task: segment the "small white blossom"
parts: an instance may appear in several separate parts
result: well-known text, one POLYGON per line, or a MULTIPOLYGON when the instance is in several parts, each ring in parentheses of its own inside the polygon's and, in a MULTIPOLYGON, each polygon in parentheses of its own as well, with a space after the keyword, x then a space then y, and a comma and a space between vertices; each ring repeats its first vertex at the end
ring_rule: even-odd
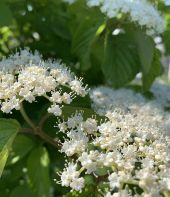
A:
POLYGON ((67 133, 67 135, 69 139, 64 141, 62 145, 61 152, 64 152, 67 156, 71 156, 75 154, 75 153, 79 154, 85 151, 85 150, 87 146, 88 141, 88 137, 86 136, 84 132, 80 131, 77 132, 72 130, 71 131, 67 133))
POLYGON ((86 171, 87 174, 91 174, 92 172, 96 171, 97 166, 97 162, 96 159, 98 158, 99 152, 97 151, 90 151, 89 153, 85 152, 81 153, 83 154, 79 157, 79 160, 84 168, 88 171, 86 171))
POLYGON ((97 123, 97 121, 95 119, 89 118, 84 122, 82 124, 83 131, 84 129, 88 134, 92 134, 96 131, 98 130, 97 123))
POLYGON ((48 112, 54 114, 56 116, 61 116, 62 112, 62 111, 59 105, 53 104, 55 105, 50 105, 52 106, 48 108, 48 112))
POLYGON ((68 163, 68 165, 64 170, 61 175, 61 185, 64 186, 68 186, 66 187, 70 186, 73 189, 77 191, 80 191, 84 186, 84 179, 82 177, 78 177, 80 176, 80 172, 75 169, 77 169, 77 165, 72 163, 68 163))
POLYGON ((36 97, 42 96, 48 99, 53 104, 48 108, 48 112, 58 116, 62 114, 61 108, 63 103, 70 104, 76 95, 84 96, 88 93, 87 90, 87 86, 83 87, 82 79, 79 81, 64 65, 59 62, 52 62, 51 60, 43 61, 41 56, 37 52, 33 55, 27 48, 15 54, 10 56, 6 59, 3 59, 0 63, 0 104, 1 110, 5 113, 12 113, 13 109, 20 110, 20 105, 24 100, 30 103, 34 102, 36 99, 36 97), (63 87, 66 86, 69 92, 63 92, 63 87))

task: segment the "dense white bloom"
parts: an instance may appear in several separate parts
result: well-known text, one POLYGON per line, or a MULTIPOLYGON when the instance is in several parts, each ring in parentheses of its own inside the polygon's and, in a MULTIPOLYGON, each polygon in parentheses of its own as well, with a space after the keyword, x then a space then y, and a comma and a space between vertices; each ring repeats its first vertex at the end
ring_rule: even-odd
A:
POLYGON ((65 2, 69 4, 73 4, 76 0, 62 0, 65 2))
POLYGON ((41 57, 38 53, 33 54, 28 50, 26 49, 13 55, 6 59, 3 59, 0 63, 0 102, 1 110, 5 113, 11 113, 13 109, 20 110, 20 105, 24 100, 31 103, 36 100, 36 97, 43 96, 49 100, 53 104, 48 108, 48 112, 58 116, 62 115, 62 103, 70 104, 75 95, 85 96, 87 93, 86 87, 83 87, 82 79, 78 80, 64 65, 58 62, 47 61, 43 61, 41 57), (63 92, 62 88, 65 86, 70 89, 70 92, 63 92))
POLYGON ((170 112, 165 110, 165 108, 168 108, 170 104, 169 102, 170 98, 170 86, 164 84, 158 81, 156 81, 151 89, 154 95, 154 98, 149 100, 145 98, 140 94, 133 91, 129 89, 122 88, 118 90, 116 90, 106 87, 99 87, 94 89, 90 92, 90 96, 92 100, 92 106, 98 114, 104 115, 110 111, 112 112, 117 111, 116 112, 114 117, 114 113, 112 113, 113 119, 118 119, 119 115, 126 114, 126 115, 122 120, 120 117, 120 121, 128 128, 144 128, 148 130, 148 131, 152 129, 152 127, 159 132, 163 132, 170 136, 170 112))
POLYGON ((80 173, 77 169, 76 171, 77 165, 72 163, 68 163, 68 165, 64 170, 61 175, 61 185, 64 186, 68 186, 66 187, 70 186, 73 190, 80 191, 84 186, 84 180, 81 176, 81 178, 79 178, 80 173))
POLYGON ((163 19, 158 12, 148 1, 144 0, 104 0, 101 7, 101 11, 106 14, 109 18, 113 18, 118 16, 119 13, 128 14, 130 18, 131 21, 138 24, 138 25, 146 28, 146 33, 150 35, 153 35, 154 33, 158 33, 158 34, 163 32, 163 19))
MULTIPOLYGON (((127 112, 126 113, 119 111, 111 111, 106 114, 107 120, 99 124, 98 124, 96 120, 92 121, 93 117, 84 121, 81 113, 76 113, 76 115, 71 117, 74 121, 68 128, 68 120, 60 124, 61 132, 64 132, 67 136, 63 143, 61 150, 69 157, 73 156, 72 161, 72 165, 79 165, 78 178, 77 182, 80 182, 80 189, 85 186, 84 182, 78 181, 80 177, 83 178, 84 174, 88 174, 92 175, 98 184, 99 189, 103 181, 106 185, 104 192, 105 192, 104 196, 108 197, 117 196, 123 196, 127 197, 134 196, 162 196, 164 192, 170 192, 170 138, 161 134, 154 125, 147 126, 147 125, 138 122, 134 122, 134 115, 127 112), (90 125, 90 129, 94 127, 95 132, 87 132, 90 125), (78 144, 79 149, 73 148, 78 144), (87 124, 88 122, 89 127, 82 127, 87 124), (80 134, 83 136, 83 132, 85 137, 78 137, 80 134), (65 149, 65 143, 69 145, 65 149), (91 123, 95 123, 93 126, 91 127, 91 123), (99 173, 101 169, 103 173, 99 173), (98 126, 96 130, 96 123, 98 126), (138 192, 140 188, 140 194, 138 192), (133 184, 134 190, 132 187, 133 184)), ((70 187, 74 190, 78 190, 70 183, 66 185, 70 187)), ((64 180, 62 176, 60 180, 64 180)))
POLYGON ((129 89, 122 88, 117 90, 114 90, 111 88, 103 86, 92 89, 90 92, 90 97, 93 103, 92 102, 92 106, 95 110, 96 111, 102 115, 106 113, 109 109, 110 110, 118 108, 122 110, 128 111, 137 107, 142 107, 146 100, 142 95, 133 91, 129 89))
POLYGON ((72 116, 68 118, 67 122, 67 126, 69 129, 73 129, 79 126, 79 125, 83 120, 82 114, 81 113, 77 113, 72 116))
POLYGON ((81 131, 76 132, 76 131, 71 130, 71 131, 67 133, 67 135, 69 139, 64 141, 62 145, 61 153, 62 152, 66 152, 64 153, 68 156, 71 156, 75 154, 75 153, 79 154, 85 151, 86 147, 87 147, 88 139, 85 134, 81 131))
POLYGON ((156 80, 153 84, 151 88, 151 90, 153 93, 155 97, 157 104, 159 103, 161 106, 166 107, 170 107, 170 84, 166 84, 164 81, 160 80, 156 80))
POLYGON ((88 118, 85 122, 82 122, 82 126, 81 124, 83 130, 87 132, 89 134, 94 134, 96 130, 97 131, 98 130, 97 125, 97 121, 96 120, 92 118, 88 118))
POLYGON ((86 172, 87 174, 91 174, 92 172, 96 171, 97 167, 97 160, 99 153, 98 151, 90 151, 89 153, 85 152, 83 152, 81 156, 80 156, 78 160, 80 161, 82 166, 87 170, 86 172))
MULTIPOLYGON (((145 29, 146 29, 146 33, 149 35, 159 34, 163 32, 164 24, 163 18, 160 15, 157 9, 150 3, 146 0, 86 0, 87 4, 87 6, 91 7, 95 6, 99 6, 101 12, 105 14, 108 18, 115 18, 120 17, 120 14, 124 14, 126 16, 134 23, 145 29)), ((63 0, 71 5, 73 3, 77 0, 63 0)))
POLYGON ((59 105, 53 104, 54 105, 50 105, 52 106, 48 108, 48 112, 54 114, 56 116, 60 116, 62 114, 61 107, 60 109, 59 105))
POLYGON ((87 5, 90 7, 96 6, 100 6, 103 1, 104 0, 87 0, 87 5))
POLYGON ((113 194, 110 193, 112 192, 108 192, 105 196, 106 197, 132 197, 132 196, 129 192, 128 190, 124 189, 125 190, 120 190, 120 191, 113 194))

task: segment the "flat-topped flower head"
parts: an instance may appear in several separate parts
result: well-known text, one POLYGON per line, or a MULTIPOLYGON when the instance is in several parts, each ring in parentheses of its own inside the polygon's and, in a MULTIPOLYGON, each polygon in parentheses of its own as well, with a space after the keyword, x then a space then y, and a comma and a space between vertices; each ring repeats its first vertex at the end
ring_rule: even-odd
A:
POLYGON ((9 56, 9 58, 3 59, 0 63, 0 102, 1 110, 5 113, 11 113, 13 109, 19 110, 21 104, 24 100, 30 103, 36 100, 36 97, 42 96, 48 99, 52 103, 48 110, 49 113, 52 113, 56 116, 60 116, 62 113, 62 104, 70 104, 76 95, 84 96, 88 93, 87 86, 84 87, 81 78, 80 80, 71 73, 62 63, 49 60, 45 62, 42 58, 38 53, 32 54, 28 49, 24 49, 24 50, 16 53, 16 54, 9 56), (69 90, 66 92, 61 89, 65 87, 69 90))
POLYGON ((103 1, 100 8, 103 13, 107 15, 108 18, 114 18, 118 16, 120 14, 126 14, 130 21, 140 26, 141 27, 146 29, 146 34, 151 35, 163 33, 164 23, 163 19, 157 9, 150 3, 146 0, 103 0, 103 1))
MULTIPOLYGON (((164 84, 157 80, 153 85, 151 90, 154 94, 152 99, 147 99, 141 94, 129 89, 121 88, 116 90, 111 88, 102 86, 95 88, 90 91, 90 97, 92 101, 92 108, 98 113, 105 116, 109 112, 115 112, 116 111, 121 113, 119 114, 126 114, 126 120, 125 124, 131 125, 135 125, 135 127, 143 128, 145 127, 148 131, 153 125, 157 131, 162 132, 170 136, 170 112, 164 109, 169 106, 168 103, 170 99, 170 86, 164 84)), ((117 120, 119 117, 118 112, 115 116, 117 120)), ((120 119, 122 122, 121 118, 120 119)))
POLYGON ((170 192, 170 138, 163 135, 157 131, 156 127, 150 125, 150 129, 142 125, 132 124, 133 116, 132 114, 128 114, 120 113, 120 111, 111 111, 106 114, 106 120, 99 123, 95 118, 89 118, 85 121, 81 113, 77 113, 63 122, 60 122, 59 127, 60 131, 64 133, 65 137, 62 143, 61 152, 65 153, 68 159, 68 160, 72 162, 65 165, 67 166, 61 174, 61 185, 69 187, 73 190, 80 191, 86 186, 85 177, 87 175, 93 177, 94 183, 97 183, 96 188, 96 192, 100 193, 102 190, 102 196, 112 197, 113 196, 144 196, 162 196, 166 193, 170 192))
MULTIPOLYGON (((145 29, 147 35, 161 34, 163 31, 164 27, 164 23, 163 18, 158 11, 151 3, 146 0, 86 0, 87 5, 88 7, 92 7, 97 6, 101 11, 103 13, 109 18, 111 19, 116 18, 121 16, 119 15, 124 15, 132 22, 145 29)), ((72 4, 79 0, 62 0, 65 2, 72 4)))

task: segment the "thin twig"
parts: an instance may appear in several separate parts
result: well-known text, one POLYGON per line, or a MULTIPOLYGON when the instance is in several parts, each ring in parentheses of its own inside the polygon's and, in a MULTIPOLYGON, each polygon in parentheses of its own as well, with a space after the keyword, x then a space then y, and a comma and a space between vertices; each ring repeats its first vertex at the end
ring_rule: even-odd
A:
POLYGON ((20 105, 20 112, 22 115, 24 119, 28 124, 32 129, 33 127, 33 130, 37 128, 36 127, 34 123, 32 121, 27 115, 25 111, 22 103, 20 105))
POLYGON ((34 131, 32 130, 34 129, 28 128, 21 128, 20 131, 20 133, 32 134, 35 135, 34 131))
POLYGON ((45 132, 43 132, 41 127, 48 117, 49 116, 45 116, 45 117, 41 119, 40 124, 41 125, 37 127, 28 116, 24 109, 23 105, 21 104, 20 112, 24 119, 31 128, 23 128, 22 127, 21 132, 37 135, 42 139, 57 148, 60 148, 61 145, 60 142, 55 141, 52 137, 48 136, 45 132))
POLYGON ((40 126, 41 130, 44 124, 50 116, 51 116, 53 115, 48 113, 44 115, 41 119, 39 123, 39 128, 40 126))
POLYGON ((41 130, 42 129, 37 128, 37 131, 39 132, 36 133, 40 138, 49 143, 55 147, 59 149, 61 147, 61 143, 57 141, 56 141, 51 137, 41 130))

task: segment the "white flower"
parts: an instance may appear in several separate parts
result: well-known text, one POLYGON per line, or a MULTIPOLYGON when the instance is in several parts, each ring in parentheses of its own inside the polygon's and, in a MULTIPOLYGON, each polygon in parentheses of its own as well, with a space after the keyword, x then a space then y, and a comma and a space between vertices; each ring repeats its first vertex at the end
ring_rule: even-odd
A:
POLYGON ((76 0, 63 0, 64 2, 69 4, 73 4, 76 0))
MULTIPOLYGON (((135 129, 142 128, 146 130, 156 130, 162 133, 163 131, 166 135, 170 135, 170 113, 164 110, 164 108, 168 107, 168 100, 169 96, 170 88, 169 86, 157 80, 153 85, 152 90, 155 96, 154 98, 149 100, 145 98, 140 94, 133 91, 129 89, 122 88, 117 90, 112 89, 104 86, 93 89, 90 92, 90 96, 92 100, 92 106, 96 112, 102 115, 105 115, 110 118, 112 117, 112 121, 117 120, 125 125, 126 129, 135 129), (126 113, 125 117, 121 116, 126 113)), ((142 133, 143 138, 151 134, 151 132, 146 132, 144 136, 142 133)))
POLYGON ((61 185, 64 186, 68 186, 66 187, 70 186, 73 189, 77 191, 80 191, 84 186, 84 180, 83 178, 79 178, 80 174, 80 172, 76 170, 77 166, 77 165, 72 163, 68 163, 68 165, 64 170, 61 175, 61 185))
POLYGON ((60 103, 58 104, 62 103, 62 100, 61 93, 57 91, 55 93, 54 91, 51 95, 50 100, 53 102, 60 103))
POLYGON ((99 154, 98 151, 90 151, 89 153, 85 152, 84 151, 80 157, 79 156, 79 161, 80 161, 82 166, 87 170, 86 172, 87 174, 91 174, 92 172, 96 171, 97 166, 97 162, 96 160, 99 154))
POLYGON ((62 111, 59 105, 53 104, 54 105, 50 105, 52 106, 48 108, 48 112, 54 114, 56 116, 61 116, 62 112, 62 111))
POLYGON ((77 113, 73 116, 68 118, 67 123, 68 128, 72 128, 73 129, 79 125, 83 120, 82 114, 81 113, 77 113))
POLYGON ((14 109, 19 110, 20 108, 20 103, 19 99, 16 98, 16 96, 14 96, 9 100, 1 103, 1 110, 5 113, 10 113, 12 109, 14 109))
POLYGON ((113 174, 109 175, 108 179, 109 181, 110 187, 114 189, 115 188, 117 187, 118 189, 120 185, 119 177, 117 173, 111 173, 113 174))
POLYGON ((128 14, 131 21, 135 23, 138 23, 138 25, 146 28, 146 33, 150 35, 157 33, 159 34, 163 32, 164 23, 162 18, 159 13, 154 6, 151 5, 148 1, 144 0, 134 0, 136 1, 130 0, 103 0, 103 2, 100 8, 101 8, 101 11, 106 14, 109 18, 114 18, 118 16, 118 14, 122 13, 123 14, 128 14))
MULTIPOLYGON (((138 123, 138 125, 133 124, 134 119, 133 114, 126 113, 118 111, 110 111, 107 115, 108 119, 98 125, 96 131, 96 125, 97 121, 92 119, 83 120, 82 115, 77 113, 76 115, 71 117, 71 123, 69 128, 66 120, 64 123, 64 130, 62 125, 61 128, 66 135, 61 151, 65 153, 68 157, 72 157, 74 154, 74 162, 78 164, 83 177, 85 174, 89 174, 100 183, 106 183, 106 196, 123 196, 127 197, 134 196, 159 196, 163 194, 163 192, 170 192, 170 184, 169 180, 170 176, 170 138, 159 133, 155 128, 150 125, 150 128, 138 123), (94 122, 96 133, 92 134, 87 132, 87 128, 92 128, 90 124, 94 122), (132 185, 140 188, 141 192, 140 195, 136 189, 132 189, 132 185), (81 126, 88 122, 87 127, 81 126)), ((79 188, 78 185, 82 188, 85 186, 83 181, 77 179, 76 186, 72 185, 72 189, 75 190, 79 188)))
POLYGON ((69 94, 65 92, 62 96, 62 101, 67 104, 70 104, 72 102, 72 98, 71 98, 70 94, 69 94))
POLYGON ((74 80, 69 83, 71 87, 71 89, 77 93, 79 95, 85 96, 86 94, 86 87, 84 88, 82 88, 82 83, 80 79, 80 81, 76 79, 74 80))
POLYGON ((84 189, 84 180, 81 176, 81 178, 78 178, 71 182, 70 185, 71 188, 76 191, 81 191, 82 189, 83 187, 84 189))
POLYGON ((6 59, 3 59, 0 63, 0 100, 1 110, 5 113, 11 113, 13 109, 20 110, 20 105, 24 100, 31 103, 36 100, 36 97, 42 96, 48 99, 53 104, 48 108, 48 112, 58 116, 62 114, 61 108, 63 103, 70 104, 77 94, 84 97, 87 93, 87 86, 83 87, 82 79, 79 81, 64 65, 59 62, 53 62, 49 60, 47 61, 43 61, 38 53, 33 54, 28 50, 26 49, 15 54, 10 56, 6 59), (62 90, 65 85, 69 92, 63 92, 62 90))
POLYGON ((87 0, 87 4, 89 7, 98 6, 104 1, 102 0, 87 0))
MULTIPOLYGON (((97 6, 100 8, 101 12, 105 14, 108 18, 116 18, 121 15, 125 15, 132 23, 136 24, 145 29, 146 29, 146 34, 152 36, 155 34, 159 34, 163 32, 164 27, 164 23, 163 18, 158 11, 151 3, 146 0, 86 0, 87 4, 88 7, 92 7, 97 6)), ((77 1, 75 0, 62 0, 70 4, 71 4, 77 1)))
POLYGON ((83 152, 83 150, 84 152, 87 146, 88 140, 88 139, 86 135, 81 131, 76 131, 78 132, 71 130, 73 131, 68 132, 67 135, 67 136, 69 139, 64 141, 62 145, 61 152, 64 152, 67 156, 71 156, 75 154, 75 153, 79 154, 83 152))
POLYGON ((81 128, 89 134, 92 134, 96 131, 98 130, 97 123, 97 121, 95 119, 89 118, 84 122, 83 122, 81 126, 83 127, 81 128))

